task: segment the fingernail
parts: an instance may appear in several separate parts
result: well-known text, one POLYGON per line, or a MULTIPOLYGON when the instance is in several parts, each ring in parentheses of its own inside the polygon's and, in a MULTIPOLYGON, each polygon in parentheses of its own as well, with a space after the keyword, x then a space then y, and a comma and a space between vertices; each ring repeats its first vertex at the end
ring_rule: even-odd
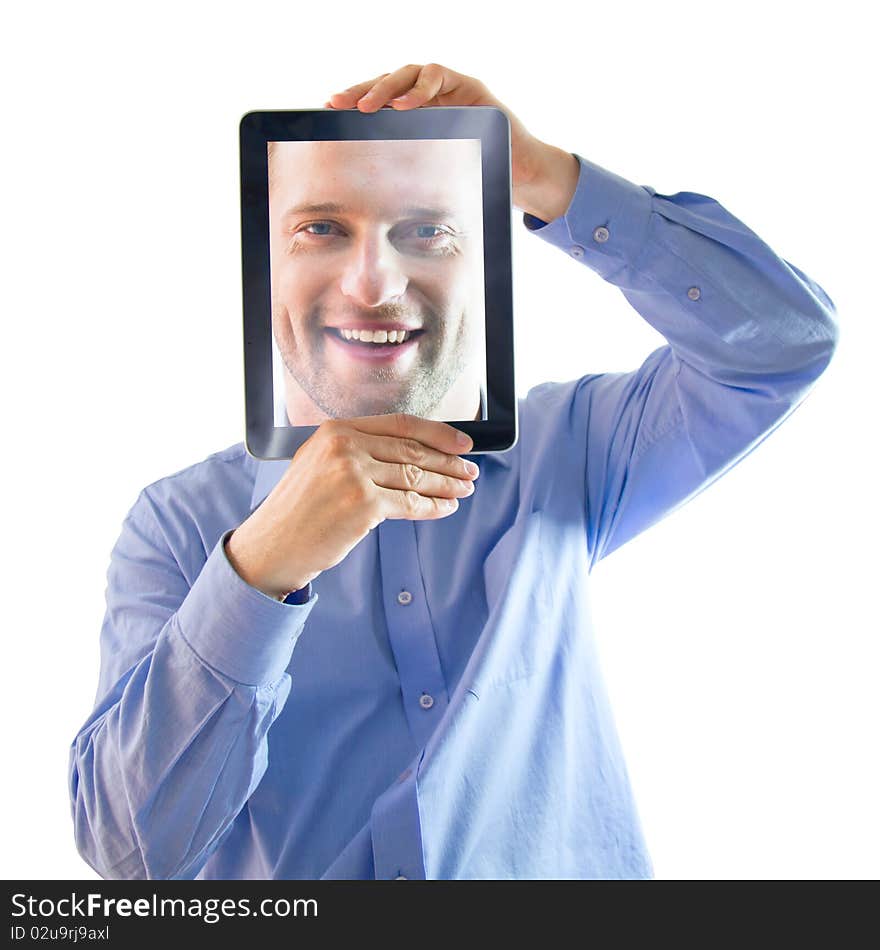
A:
POLYGON ((458 503, 457 499, 444 499, 444 507, 449 508, 453 508, 457 507, 458 503))
POLYGON ((477 465, 472 462, 465 460, 465 467, 467 472, 472 475, 477 476, 479 475, 479 469, 477 465))
POLYGON ((471 447, 473 443, 470 436, 458 429, 458 433, 456 438, 459 445, 471 447))
POLYGON ((409 92, 402 95, 394 98, 390 101, 398 102, 396 101, 401 101, 405 99, 409 96, 409 92))

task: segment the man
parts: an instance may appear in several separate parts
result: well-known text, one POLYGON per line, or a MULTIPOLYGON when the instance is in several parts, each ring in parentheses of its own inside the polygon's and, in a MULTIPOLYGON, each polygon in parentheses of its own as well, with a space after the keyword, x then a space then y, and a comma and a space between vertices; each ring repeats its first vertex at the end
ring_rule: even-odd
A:
MULTIPOLYGON (((589 611, 589 575, 595 563, 697 494, 745 456, 801 403, 830 360, 838 338, 833 307, 825 292, 712 199, 690 192, 665 197, 532 137, 507 109, 510 120, 513 199, 527 228, 620 288, 627 300, 669 341, 636 370, 539 385, 520 401, 520 438, 514 450, 483 456, 476 491, 455 429, 439 421, 394 414, 326 421, 287 462, 256 462, 239 444, 144 488, 127 517, 111 558, 97 703, 71 748, 70 790, 77 845, 86 862, 107 878, 645 878, 653 874, 596 658, 589 611)), ((409 65, 332 97, 332 108, 413 108, 425 105, 500 105, 481 82, 435 64, 409 65)))
POLYGON ((317 425, 327 419, 400 412, 443 421, 483 419, 481 396, 485 389, 481 159, 478 139, 442 140, 276 142, 269 145, 269 193, 273 336, 283 364, 284 403, 275 424, 317 425))

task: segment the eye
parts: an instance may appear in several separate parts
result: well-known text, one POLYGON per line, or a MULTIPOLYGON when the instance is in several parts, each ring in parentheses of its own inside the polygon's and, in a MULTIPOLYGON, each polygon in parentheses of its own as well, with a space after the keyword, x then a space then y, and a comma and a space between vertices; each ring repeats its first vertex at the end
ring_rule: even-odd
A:
POLYGON ((447 251, 454 250, 454 240, 456 233, 447 227, 428 223, 421 223, 413 226, 406 232, 405 237, 413 239, 422 250, 432 250, 447 251))
MULTIPOLYGON (((435 225, 417 225, 416 230, 420 232, 429 231, 434 231, 444 233, 440 227, 435 225)), ((436 236, 432 234, 419 233, 417 237, 428 239, 436 236)))
POLYGON ((323 245, 328 245, 335 236, 330 230, 339 227, 332 222, 326 221, 310 222, 297 228, 288 229, 288 241, 285 253, 292 254, 310 249, 316 249, 323 245))
POLYGON ((315 232, 308 230, 314 228, 322 229, 323 228, 333 228, 334 226, 331 222, 323 221, 318 222, 314 222, 305 226, 300 230, 314 235, 315 236, 327 236, 329 232, 321 230, 315 232))
MULTIPOLYGON (((390 238, 395 244, 406 246, 417 252, 436 252, 442 254, 456 254, 459 250, 454 239, 461 234, 447 227, 430 223, 417 223, 404 226, 400 229, 397 238, 390 238)), ((290 239, 287 250, 290 254, 299 249, 305 250, 308 245, 317 246, 330 244, 332 239, 345 235, 345 231, 338 225, 329 221, 309 222, 290 231, 290 239)))

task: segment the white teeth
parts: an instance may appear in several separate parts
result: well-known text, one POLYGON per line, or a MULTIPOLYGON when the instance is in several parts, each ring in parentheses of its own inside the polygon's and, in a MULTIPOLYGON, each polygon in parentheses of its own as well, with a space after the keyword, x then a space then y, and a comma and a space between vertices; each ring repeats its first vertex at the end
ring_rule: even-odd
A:
POLYGON ((339 331, 346 340, 357 340, 361 342, 369 342, 377 344, 394 343, 404 343, 411 335, 411 331, 395 330, 388 331, 382 330, 373 331, 365 329, 360 330, 356 329, 339 328, 339 331))

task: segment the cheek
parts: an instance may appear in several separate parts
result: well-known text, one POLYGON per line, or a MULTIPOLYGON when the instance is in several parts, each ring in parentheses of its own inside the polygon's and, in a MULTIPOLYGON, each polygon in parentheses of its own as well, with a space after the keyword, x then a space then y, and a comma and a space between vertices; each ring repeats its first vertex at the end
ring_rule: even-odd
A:
POLYGON ((416 287, 437 306, 445 311, 459 308, 466 302, 473 280, 468 263, 458 258, 436 264, 420 273, 412 272, 410 283, 412 287, 416 287))
POLYGON ((313 263, 303 260, 298 262, 284 257, 273 269, 272 276, 273 295, 290 310, 301 311, 308 309, 323 298, 330 284, 327 279, 313 263))

